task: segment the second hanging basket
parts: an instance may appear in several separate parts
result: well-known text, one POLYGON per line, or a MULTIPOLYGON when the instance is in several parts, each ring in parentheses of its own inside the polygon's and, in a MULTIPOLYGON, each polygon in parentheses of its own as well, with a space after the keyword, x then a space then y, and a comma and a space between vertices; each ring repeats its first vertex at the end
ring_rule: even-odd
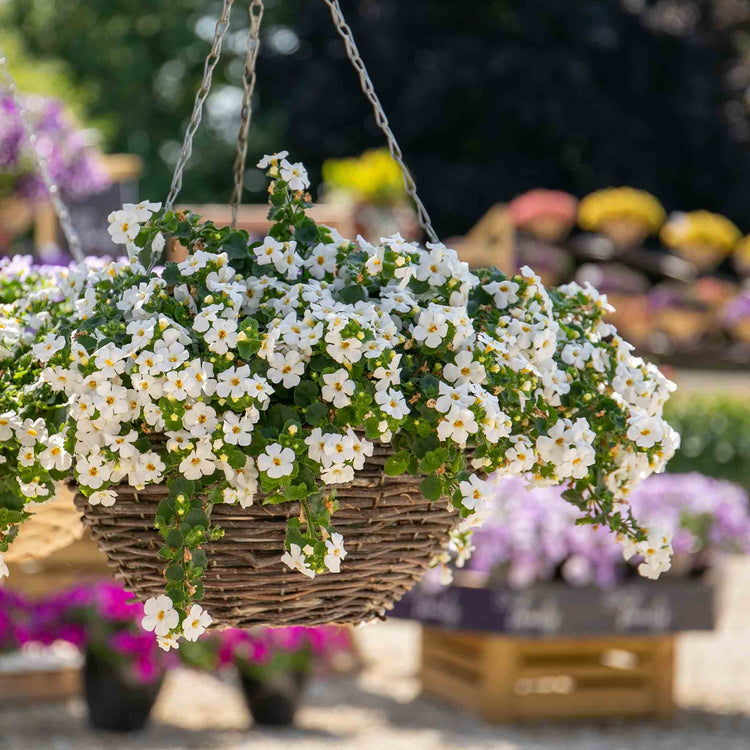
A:
MULTIPOLYGON (((352 483, 338 486, 336 525, 347 541, 348 554, 339 574, 319 576, 312 580, 278 563, 284 547, 288 519, 300 513, 298 504, 263 505, 260 493, 250 508, 219 504, 213 508, 212 520, 225 530, 224 538, 207 546, 209 564, 203 580, 206 593, 202 603, 220 624, 246 628, 255 625, 314 625, 326 623, 354 624, 380 617, 423 576, 436 552, 443 546, 458 518, 445 501, 430 502, 419 493, 420 478, 407 475, 391 477, 384 474, 384 464, 393 451, 379 446, 352 483)), ((157 552, 163 541, 153 527, 155 507, 169 493, 165 486, 153 485, 139 492, 124 484, 118 488, 118 499, 114 507, 92 506, 78 493, 76 503, 88 528, 116 570, 116 576, 140 599, 158 596, 164 589, 163 563, 157 552)))

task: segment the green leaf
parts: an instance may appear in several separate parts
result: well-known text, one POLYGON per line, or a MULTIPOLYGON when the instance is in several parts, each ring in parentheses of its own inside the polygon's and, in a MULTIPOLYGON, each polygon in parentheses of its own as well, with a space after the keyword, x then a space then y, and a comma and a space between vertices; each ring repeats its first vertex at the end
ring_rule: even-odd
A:
POLYGON ((182 477, 176 477, 167 484, 170 492, 170 496, 175 498, 183 494, 186 498, 190 498, 194 495, 195 489, 195 482, 182 477))
POLYGON ((206 552, 202 549, 196 549, 192 551, 192 558, 191 563, 193 567, 199 569, 204 570, 207 566, 207 559, 206 552))
POLYGON ((180 547, 183 545, 184 539, 183 535, 176 529, 172 529, 168 534, 166 538, 166 543, 171 547, 180 547))
POLYGON ((328 420, 328 408, 323 402, 317 402, 310 405, 306 410, 305 416, 308 423, 314 427, 324 425, 328 420))
POLYGON ((183 581, 185 577, 185 568, 181 565, 171 565, 167 567, 165 573, 166 579, 170 581, 183 581))
POLYGON ((318 386, 310 380, 304 380, 299 385, 294 388, 294 401, 298 406, 305 407, 317 401, 320 392, 318 386))
POLYGON ((169 286, 174 286, 180 281, 180 270, 175 262, 170 261, 166 265, 162 274, 162 278, 169 286))
POLYGON ((248 233, 244 230, 239 230, 231 233, 226 241, 222 244, 221 249, 226 252, 230 259, 239 259, 247 257, 249 252, 248 248, 249 238, 248 233))
POLYGON ((338 292, 338 297, 340 301, 349 304, 354 304, 357 302, 367 300, 367 293, 365 288, 359 285, 353 284, 345 287, 338 292))
POLYGON ((442 481, 436 476, 429 476, 424 478, 420 484, 420 491, 425 498, 431 501, 435 501, 439 500, 442 494, 442 481))
POLYGON ((410 457, 408 453, 404 451, 391 456, 387 460, 385 464, 385 473, 389 476, 397 476, 405 472, 409 464, 410 457))
POLYGON ((204 511, 198 508, 194 508, 185 516, 185 522, 193 526, 199 526, 208 527, 209 523, 208 517, 204 511))

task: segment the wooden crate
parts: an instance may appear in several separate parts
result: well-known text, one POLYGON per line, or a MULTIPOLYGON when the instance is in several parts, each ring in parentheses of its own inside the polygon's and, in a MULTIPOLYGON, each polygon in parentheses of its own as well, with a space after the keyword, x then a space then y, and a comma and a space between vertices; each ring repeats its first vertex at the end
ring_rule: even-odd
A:
POLYGON ((424 626, 422 632, 421 678, 425 694, 477 713, 485 720, 496 723, 537 720, 624 718, 629 717, 669 719, 673 712, 674 635, 567 638, 544 639, 450 630, 424 626))
POLYGON ((47 702, 62 701, 80 694, 82 682, 80 669, 69 667, 55 670, 7 672, 0 672, 0 705, 9 704, 18 704, 43 701, 47 702))

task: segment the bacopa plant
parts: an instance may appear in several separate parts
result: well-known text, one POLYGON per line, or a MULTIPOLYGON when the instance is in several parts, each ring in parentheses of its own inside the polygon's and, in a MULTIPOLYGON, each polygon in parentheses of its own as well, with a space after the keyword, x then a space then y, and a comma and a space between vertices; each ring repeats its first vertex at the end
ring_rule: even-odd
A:
POLYGON ((200 607, 206 543, 223 535, 210 516, 215 504, 300 503, 278 561, 309 577, 339 573, 346 565, 346 540, 336 526, 336 486, 353 481, 378 442, 390 447, 385 473, 422 475, 420 490, 429 501, 448 497, 460 519, 453 535, 454 548, 464 549, 488 497, 487 474, 520 475, 536 485, 566 484, 564 498, 580 509, 579 523, 606 525, 642 551, 651 574, 669 567, 670 539, 652 535, 633 518, 626 498, 632 487, 650 473, 662 470, 680 440, 660 415, 673 385, 654 367, 633 356, 630 347, 603 318, 610 306, 592 287, 572 284, 548 291, 528 267, 510 278, 495 268, 474 272, 442 243, 421 247, 394 235, 373 246, 360 238, 354 243, 305 215, 310 205, 306 170, 280 153, 259 162, 269 178, 271 230, 263 240, 250 242, 246 232, 216 226, 189 212, 163 211, 158 203, 130 205, 110 215, 110 233, 130 258, 101 268, 79 267, 68 272, 63 288, 71 312, 39 328, 27 356, 38 378, 5 414, 3 481, 9 493, 22 504, 51 489, 51 481, 69 470, 90 504, 116 505, 120 482, 139 489, 165 483, 170 492, 156 509, 154 522, 164 541, 165 593, 146 602, 144 623, 166 648, 200 635, 212 619, 200 607), (187 259, 157 268, 168 241, 187 248, 187 259), (39 401, 65 407, 63 416, 35 410, 39 401))

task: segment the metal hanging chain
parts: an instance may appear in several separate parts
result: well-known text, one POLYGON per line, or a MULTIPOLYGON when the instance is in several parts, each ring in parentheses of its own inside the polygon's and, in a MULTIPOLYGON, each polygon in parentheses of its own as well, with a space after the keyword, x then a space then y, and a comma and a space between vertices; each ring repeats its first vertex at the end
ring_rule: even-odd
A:
POLYGON ((192 153, 193 138, 200 124, 203 111, 203 106, 211 87, 213 72, 220 58, 222 43, 229 26, 230 14, 234 0, 223 0, 223 6, 221 15, 216 24, 211 48, 205 61, 202 81, 196 95, 191 118, 185 133, 182 150, 175 168, 169 194, 165 203, 166 210, 172 210, 174 203, 182 185, 183 171, 192 153))
POLYGON ((252 117, 252 99, 256 81, 256 66, 259 50, 260 40, 259 33, 264 11, 263 0, 251 0, 249 8, 249 27, 247 48, 243 76, 243 94, 241 114, 241 122, 237 140, 237 153, 233 167, 234 179, 234 187, 231 199, 231 226, 235 229, 237 220, 238 210, 241 203, 244 184, 244 176, 247 151, 247 142, 249 129, 252 117))
POLYGON ((16 83, 10 72, 7 59, 0 48, 0 68, 2 72, 3 82, 17 108, 21 124, 25 135, 29 143, 43 181, 48 192, 70 251, 75 261, 82 261, 84 257, 79 237, 72 223, 70 214, 61 197, 59 188, 51 176, 46 158, 39 149, 37 144, 38 139, 21 99, 16 83))
POLYGON ((390 127, 390 125, 358 49, 351 30, 344 17, 338 0, 323 0, 329 8, 338 33, 344 41, 348 57, 358 74, 363 92, 371 103, 377 124, 386 137, 391 155, 401 168, 406 190, 415 203, 419 223, 432 242, 438 242, 438 238, 433 228, 428 212, 418 195, 415 181, 404 161, 403 154, 390 127))

